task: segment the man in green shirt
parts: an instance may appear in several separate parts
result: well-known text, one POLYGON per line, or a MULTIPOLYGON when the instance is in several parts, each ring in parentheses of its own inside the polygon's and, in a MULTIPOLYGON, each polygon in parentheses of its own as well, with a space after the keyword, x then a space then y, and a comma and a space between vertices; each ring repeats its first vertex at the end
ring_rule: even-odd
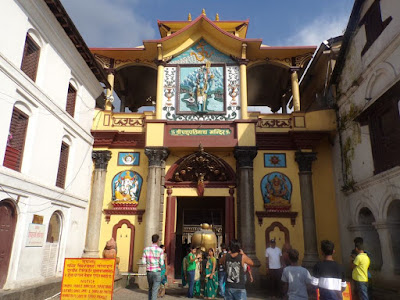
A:
POLYGON ((368 256, 364 251, 364 247, 362 243, 356 243, 356 249, 357 255, 354 260, 352 264, 353 271, 352 272, 352 278, 355 283, 355 291, 358 296, 360 300, 369 300, 368 293, 368 269, 370 264, 370 260, 368 256))

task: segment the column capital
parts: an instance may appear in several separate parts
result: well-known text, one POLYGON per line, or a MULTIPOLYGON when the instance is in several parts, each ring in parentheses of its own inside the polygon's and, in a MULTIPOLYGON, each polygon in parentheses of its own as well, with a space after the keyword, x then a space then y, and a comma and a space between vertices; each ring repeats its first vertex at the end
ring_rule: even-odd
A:
POLYGON ((92 152, 92 158, 95 164, 95 169, 107 170, 108 163, 111 158, 111 151, 107 150, 96 150, 92 152))
POLYGON ((296 66, 292 66, 291 68, 290 66, 290 70, 289 68, 290 72, 294 73, 292 72, 298 72, 301 68, 296 66))
POLYGON ((253 161, 254 159, 257 155, 257 147, 255 146, 236 146, 234 150, 234 156, 239 164, 239 167, 253 167, 253 161))
POLYGON ((300 172, 311 172, 312 170, 312 162, 316 160, 317 159, 316 152, 305 152, 297 151, 295 154, 295 161, 298 163, 300 172))
POLYGON ((115 75, 115 68, 110 68, 112 67, 108 68, 104 68, 105 71, 107 75, 111 75, 109 74, 115 75))
POLYGON ((164 147, 146 147, 145 149, 145 153, 148 158, 149 162, 149 166, 156 166, 161 167, 162 163, 162 162, 166 160, 169 154, 169 152, 168 148, 164 147))
POLYGON ((167 61, 166 61, 162 59, 160 60, 156 59, 155 61, 154 59, 154 63, 158 66, 161 66, 166 67, 167 65, 167 61))

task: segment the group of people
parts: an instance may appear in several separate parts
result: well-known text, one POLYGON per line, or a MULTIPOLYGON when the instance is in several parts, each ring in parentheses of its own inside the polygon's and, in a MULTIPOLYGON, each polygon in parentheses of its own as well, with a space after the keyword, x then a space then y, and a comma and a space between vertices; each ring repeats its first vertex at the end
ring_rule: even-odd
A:
POLYGON ((225 244, 221 244, 221 251, 216 258, 214 249, 210 248, 207 254, 200 248, 192 247, 190 253, 183 259, 182 266, 182 286, 188 285, 187 298, 200 297, 207 299, 214 299, 217 297, 228 299, 246 299, 246 295, 245 284, 247 279, 252 282, 253 280, 250 267, 254 262, 242 252, 240 243, 236 240, 232 240, 228 249, 225 244))
MULTIPOLYGON (((280 248, 276 247, 276 242, 273 238, 266 250, 267 272, 271 286, 271 291, 275 292, 274 296, 281 298, 286 295, 289 300, 306 299, 318 289, 319 300, 342 300, 342 294, 347 286, 343 267, 333 259, 334 249, 334 243, 328 240, 321 241, 321 249, 323 260, 314 265, 311 275, 307 269, 298 265, 299 252, 286 244, 283 254, 280 248)), ((183 259, 182 268, 182 281, 184 287, 188 283, 187 297, 191 299, 195 296, 213 299, 218 296, 228 300, 247 300, 246 285, 247 281, 253 282, 251 267, 255 264, 242 250, 239 241, 232 240, 228 249, 223 243, 217 260, 214 249, 210 248, 207 253, 193 246, 187 256, 183 259)), ((163 247, 158 246, 159 237, 156 233, 152 238, 152 245, 144 249, 143 258, 143 263, 146 264, 147 278, 149 285, 149 300, 156 300, 158 295, 163 296, 167 280, 166 273, 166 255, 163 247)), ((363 239, 359 237, 354 240, 355 247, 351 254, 352 274, 352 285, 354 293, 354 299, 365 300, 370 299, 368 285, 370 275, 369 271, 370 259, 364 248, 363 239)))
MULTIPOLYGON (((270 246, 266 250, 267 272, 271 286, 271 291, 279 298, 286 296, 290 300, 307 299, 318 290, 320 300, 342 300, 342 294, 345 290, 347 286, 343 267, 333 259, 334 249, 334 243, 330 241, 326 240, 321 241, 321 251, 324 259, 313 266, 312 276, 307 269, 298 265, 299 256, 299 252, 285 244, 284 254, 277 246, 275 240, 270 240, 270 246)), ((353 299, 365 300, 369 300, 368 283, 370 276, 369 270, 370 260, 367 254, 364 250, 363 239, 359 237, 354 240, 355 246, 351 254, 352 274, 353 299)))

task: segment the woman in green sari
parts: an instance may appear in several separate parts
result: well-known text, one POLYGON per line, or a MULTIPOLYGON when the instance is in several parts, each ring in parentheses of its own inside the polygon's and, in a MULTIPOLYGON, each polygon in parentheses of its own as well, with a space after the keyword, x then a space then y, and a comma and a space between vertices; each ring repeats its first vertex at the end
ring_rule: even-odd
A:
POLYGON ((206 283, 205 287, 204 294, 205 299, 215 299, 216 295, 217 295, 218 285, 218 275, 216 271, 217 267, 216 265, 217 265, 216 259, 214 256, 214 251, 211 247, 208 251, 209 256, 208 259, 206 266, 206 283))

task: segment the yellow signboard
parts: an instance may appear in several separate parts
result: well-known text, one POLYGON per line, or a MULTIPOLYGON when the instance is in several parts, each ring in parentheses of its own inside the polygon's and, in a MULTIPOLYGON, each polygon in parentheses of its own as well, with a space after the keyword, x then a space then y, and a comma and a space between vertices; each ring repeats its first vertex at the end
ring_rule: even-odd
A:
POLYGON ((64 269, 61 292, 61 299, 65 300, 86 299, 96 299, 111 300, 113 295, 114 276, 115 268, 115 259, 85 258, 66 258, 64 264, 64 269))

